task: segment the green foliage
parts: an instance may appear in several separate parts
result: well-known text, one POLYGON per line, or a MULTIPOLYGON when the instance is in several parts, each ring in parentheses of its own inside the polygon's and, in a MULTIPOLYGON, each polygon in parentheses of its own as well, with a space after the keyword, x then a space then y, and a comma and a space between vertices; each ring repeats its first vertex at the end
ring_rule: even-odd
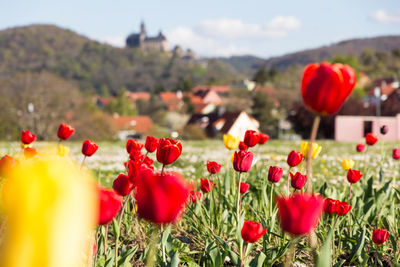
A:
POLYGON ((137 115, 137 112, 134 104, 130 99, 126 97, 126 89, 123 88, 118 94, 116 98, 113 98, 108 106, 106 106, 105 110, 110 113, 112 114, 116 113, 121 116, 133 116, 137 115))
POLYGON ((272 137, 277 137, 278 134, 276 130, 278 125, 279 119, 276 115, 275 117, 273 110, 277 111, 273 104, 269 100, 267 95, 259 91, 253 95, 252 100, 253 103, 252 108, 252 114, 260 123, 260 128, 261 132, 268 133, 272 137))

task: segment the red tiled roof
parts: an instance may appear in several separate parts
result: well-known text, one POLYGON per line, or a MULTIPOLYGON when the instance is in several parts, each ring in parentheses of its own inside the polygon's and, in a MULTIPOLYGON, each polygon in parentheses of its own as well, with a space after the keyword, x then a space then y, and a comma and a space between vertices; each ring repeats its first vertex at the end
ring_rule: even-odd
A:
POLYGON ((108 106, 111 102, 112 99, 109 97, 99 97, 98 96, 97 101, 103 105, 104 106, 108 106))
POLYGON ((195 87, 191 90, 195 93, 199 91, 210 90, 212 90, 218 93, 225 93, 230 91, 231 87, 228 85, 200 85, 195 87))
POLYGON ((136 102, 138 100, 143 100, 147 101, 150 100, 151 96, 151 94, 147 92, 127 92, 127 97, 130 99, 134 102, 136 102))
POLYGON ((153 122, 149 116, 113 116, 112 120, 115 128, 117 130, 133 130, 138 133, 142 133, 145 134, 149 132, 153 126, 153 122))
POLYGON ((177 93, 173 92, 162 92, 158 95, 160 95, 160 97, 170 111, 177 111, 180 107, 181 102, 182 104, 182 99, 178 97, 177 93))

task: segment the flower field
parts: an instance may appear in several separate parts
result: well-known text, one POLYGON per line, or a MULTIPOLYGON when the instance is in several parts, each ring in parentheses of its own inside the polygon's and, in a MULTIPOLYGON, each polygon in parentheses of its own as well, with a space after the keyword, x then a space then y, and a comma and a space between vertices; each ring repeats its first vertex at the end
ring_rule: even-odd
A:
MULTIPOLYGON (((398 226, 400 193, 396 181, 400 171, 400 162, 392 158, 392 148, 397 147, 396 143, 379 143, 370 147, 367 154, 357 152, 355 143, 336 143, 332 141, 322 141, 317 143, 323 148, 313 162, 313 189, 324 197, 348 202, 352 207, 351 211, 343 216, 323 214, 315 230, 315 243, 312 247, 309 236, 299 237, 284 233, 281 229, 275 197, 286 194, 289 167, 286 160, 290 150, 300 151, 300 142, 278 141, 273 140, 261 145, 248 149, 254 153, 253 163, 249 172, 243 174, 242 181, 250 185, 246 193, 241 195, 241 215, 238 223, 236 216, 236 206, 237 186, 239 173, 234 171, 231 160, 232 151, 226 149, 222 140, 192 141, 183 142, 182 155, 166 170, 180 172, 193 186, 195 190, 200 190, 200 178, 208 178, 216 184, 210 192, 202 194, 200 201, 189 202, 183 215, 176 223, 160 226, 139 218, 131 202, 127 205, 119 228, 118 217, 107 226, 100 226, 97 231, 97 242, 94 258, 97 266, 115 266, 115 234, 119 235, 118 250, 118 266, 140 266, 146 263, 158 266, 231 266, 240 265, 241 256, 243 266, 276 266, 293 261, 298 266, 309 266, 315 262, 320 266, 344 266, 360 264, 364 266, 389 266, 397 262, 400 256, 398 251, 400 230, 398 226), (245 220, 258 222, 268 231, 256 242, 246 244, 241 236, 241 226, 245 220), (342 165, 343 158, 354 160, 354 168, 363 170, 365 158, 367 163, 366 171, 360 181, 352 186, 349 200, 349 184, 346 178, 347 172, 342 165), (373 241, 372 231, 377 228, 388 229, 389 238, 383 245, 376 245, 373 241), (283 175, 279 182, 271 183, 268 179, 268 170, 270 166, 277 166, 283 169, 283 175), (211 175, 207 170, 207 161, 216 161, 222 165, 221 170, 216 174, 211 175), (151 252, 153 261, 149 263, 148 259, 151 252)), ((99 151, 85 161, 85 168, 90 169, 100 184, 108 188, 112 187, 113 182, 118 175, 126 171, 123 163, 128 156, 125 150, 125 143, 99 143, 99 151)), ((82 162, 81 143, 70 143, 69 157, 77 162, 82 162)), ((0 154, 16 155, 20 149, 18 143, 1 143, 0 154)), ((305 160, 297 166, 292 168, 292 172, 305 173, 305 160)), ((37 151, 57 145, 49 143, 35 143, 37 151)), ((155 155, 148 154, 154 161, 154 168, 161 170, 162 165, 157 162, 155 155)))

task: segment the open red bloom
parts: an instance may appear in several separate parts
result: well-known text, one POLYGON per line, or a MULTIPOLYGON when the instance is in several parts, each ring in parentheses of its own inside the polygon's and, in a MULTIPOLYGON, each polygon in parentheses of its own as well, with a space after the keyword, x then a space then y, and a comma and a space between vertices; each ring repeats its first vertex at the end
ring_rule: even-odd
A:
POLYGON ((147 152, 151 153, 155 151, 157 149, 159 141, 158 139, 152 136, 147 136, 146 139, 145 144, 145 148, 147 151, 147 152))
POLYGON ((365 137, 366 144, 370 146, 373 146, 376 142, 377 144, 378 139, 375 135, 371 133, 367 133, 365 137))
POLYGON ((34 148, 26 147, 24 150, 24 154, 25 158, 30 159, 28 158, 32 158, 38 154, 36 149, 34 148))
POLYGON ((323 198, 318 195, 298 194, 294 194, 288 197, 277 197, 278 212, 280 219, 281 226, 283 230, 295 236, 308 234, 318 223, 320 217, 322 213, 323 205, 323 198))
POLYGON ((357 152, 363 152, 365 148, 365 145, 363 144, 358 144, 356 147, 357 152))
POLYGON ((257 131, 251 130, 247 130, 244 137, 244 142, 248 147, 252 147, 258 144, 258 143, 260 139, 260 135, 257 131))
POLYGON ((269 181, 274 183, 279 182, 283 174, 283 169, 276 166, 270 166, 269 168, 268 175, 268 179, 269 181))
POLYGON ((267 229, 263 229, 263 226, 259 223, 248 220, 244 222, 241 232, 241 235, 244 241, 248 243, 252 243, 256 242, 266 233, 267 229))
POLYGON ((301 152, 297 152, 294 150, 293 150, 288 154, 287 161, 287 162, 290 167, 294 167, 301 163, 301 162, 303 159, 303 154, 301 152))
POLYGON ((82 145, 82 154, 88 157, 92 156, 98 149, 98 145, 94 142, 90 140, 85 140, 82 145))
POLYGON ((216 162, 212 161, 207 161, 207 169, 209 173, 214 174, 218 173, 220 171, 221 167, 221 165, 216 162))
POLYGON ((328 198, 324 200, 324 205, 323 209, 326 214, 333 214, 336 210, 336 206, 340 201, 329 198, 328 198))
POLYGON ((106 189, 102 187, 99 187, 99 198, 100 202, 99 209, 100 207, 99 215, 98 224, 103 225, 103 224, 107 224, 112 221, 114 217, 116 217, 121 207, 123 198, 114 191, 115 190, 106 189))
POLYGON ((67 124, 63 123, 59 126, 59 127, 57 135, 59 136, 57 137, 63 140, 67 140, 75 131, 73 127, 67 124))
POLYGON ((119 174, 117 178, 113 181, 113 188, 119 195, 124 196, 128 195, 131 191, 133 188, 133 184, 131 183, 129 178, 128 175, 123 174, 119 174))
POLYGON ((179 173, 172 172, 156 173, 147 169, 141 171, 137 180, 136 195, 137 211, 139 216, 154 223, 161 224, 171 223, 175 222, 182 213, 186 205, 189 193, 192 189, 191 187, 179 173))
POLYGON ((333 115, 338 111, 352 92, 356 83, 356 76, 354 71, 350 66, 341 64, 332 64, 325 62, 319 64, 315 63, 307 65, 304 70, 301 85, 301 90, 304 103, 313 112, 325 115, 333 115))
POLYGON ((135 139, 128 139, 126 143, 126 149, 128 154, 131 154, 133 150, 137 151, 141 151, 144 145, 137 140, 135 139))
POLYGON ((178 141, 168 138, 162 138, 159 140, 159 144, 158 146, 156 155, 157 157, 157 161, 163 164, 164 165, 168 165, 172 163, 178 159, 182 152, 182 144, 178 141))
MULTIPOLYGON (((240 194, 243 194, 247 192, 250 186, 250 184, 243 182, 241 182, 240 189, 240 194)), ((239 184, 239 183, 237 182, 236 184, 238 188, 239 184)))
POLYGON ((204 193, 208 193, 215 187, 216 183, 211 181, 208 179, 199 178, 201 179, 201 182, 200 187, 202 192, 204 193))
POLYGON ((28 145, 35 141, 36 139, 36 135, 32 134, 31 132, 27 130, 28 131, 22 131, 21 134, 21 142, 26 145, 28 145))
POLYGON ((260 145, 264 144, 269 140, 269 136, 268 134, 260 133, 259 132, 260 137, 259 139, 259 143, 260 145))
POLYGON ((400 159, 400 149, 396 148, 394 148, 392 153, 393 159, 398 160, 400 159))
POLYGON ((375 244, 380 245, 384 243, 388 238, 389 236, 388 230, 384 229, 373 229, 372 238, 372 239, 375 244))
POLYGON ((240 149, 238 150, 247 150, 248 148, 248 146, 242 141, 240 141, 239 144, 238 148, 240 149))
POLYGON ((252 163, 253 159, 253 155, 252 152, 242 150, 238 152, 237 151, 234 153, 233 166, 236 171, 241 172, 247 172, 250 170, 252 163))
POLYGON ((196 191, 192 190, 191 192, 190 190, 190 195, 191 199, 194 204, 199 200, 201 200, 202 192, 200 191, 196 191))
POLYGON ((293 173, 290 172, 291 182, 291 186, 296 189, 299 190, 301 190, 304 186, 305 185, 307 180, 307 176, 306 175, 302 175, 300 172, 296 172, 293 176, 293 173))
POLYGON ((14 167, 18 164, 18 161, 11 157, 7 155, 4 155, 0 160, 0 177, 5 177, 11 170, 14 167))
POLYGON ((359 181, 363 175, 359 170, 349 169, 347 175, 347 179, 349 183, 355 183, 359 181))
POLYGON ((353 207, 345 201, 340 201, 336 203, 336 211, 335 211, 337 215, 342 216, 346 215, 351 209, 353 207))

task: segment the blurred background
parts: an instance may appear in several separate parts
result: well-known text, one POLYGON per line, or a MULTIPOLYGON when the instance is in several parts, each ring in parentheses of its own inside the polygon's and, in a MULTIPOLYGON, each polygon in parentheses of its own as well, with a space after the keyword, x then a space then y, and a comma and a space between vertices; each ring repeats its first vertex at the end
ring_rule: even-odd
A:
MULTIPOLYGON (((354 125, 353 141, 363 137, 366 132, 376 132, 383 119, 393 129, 400 129, 400 85, 400 8, 397 0, 377 1, 371 0, 323 2, 315 0, 297 1, 217 1, 206 0, 199 2, 177 1, 78 1, 58 2, 47 0, 37 2, 16 0, 0 2, 0 140, 18 140, 21 129, 28 129, 37 134, 39 140, 53 140, 59 123, 66 122, 76 127, 75 139, 116 140, 149 135, 191 139, 219 138, 226 133, 240 133, 247 129, 258 129, 274 138, 293 139, 307 137, 313 117, 302 104, 300 92, 300 80, 304 66, 312 62, 328 61, 348 64, 356 70, 358 80, 355 92, 339 112, 340 118, 323 117, 319 138, 342 140, 343 134, 335 132, 335 123, 344 123, 346 132, 354 125)), ((399 139, 400 130, 392 136, 399 139)))

